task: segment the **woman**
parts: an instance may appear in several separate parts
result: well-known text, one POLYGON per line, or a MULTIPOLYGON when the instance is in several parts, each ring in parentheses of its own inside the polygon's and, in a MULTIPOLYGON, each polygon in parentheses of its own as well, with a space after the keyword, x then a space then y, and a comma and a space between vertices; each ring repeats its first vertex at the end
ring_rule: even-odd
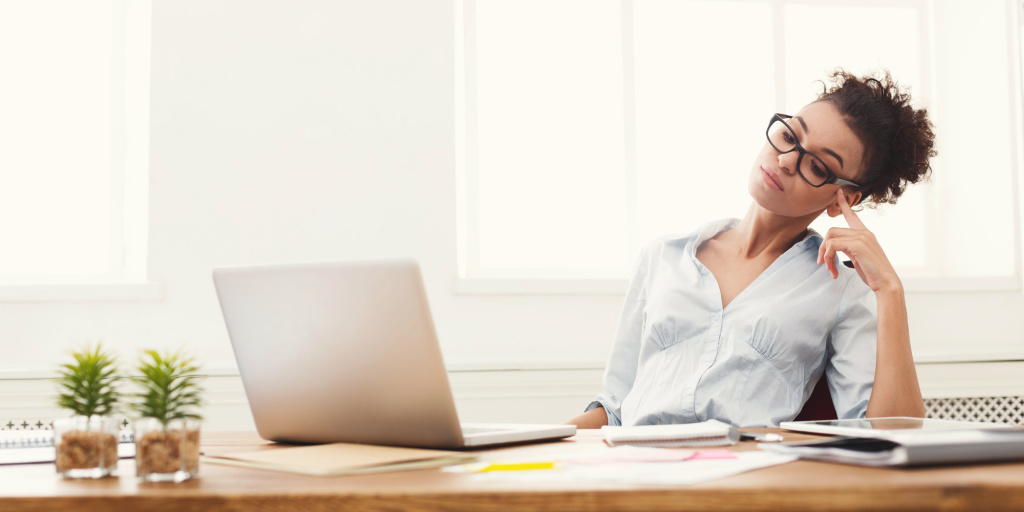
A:
POLYGON ((907 186, 929 175, 934 136, 925 109, 915 110, 887 72, 880 78, 858 78, 840 69, 832 75, 833 85, 793 116, 778 114, 771 118, 766 141, 751 169, 748 190, 754 201, 743 218, 708 223, 688 236, 656 240, 644 248, 626 298, 603 383, 603 391, 584 413, 568 421, 580 427, 696 422, 715 419, 740 426, 773 426, 796 417, 820 377, 827 378, 838 417, 923 416, 925 412, 912 357, 903 285, 875 238, 850 207, 863 201, 894 204, 907 186), (830 229, 824 238, 807 226, 822 213, 844 217, 849 227, 830 229), (849 256, 853 269, 837 262, 837 250, 849 256))

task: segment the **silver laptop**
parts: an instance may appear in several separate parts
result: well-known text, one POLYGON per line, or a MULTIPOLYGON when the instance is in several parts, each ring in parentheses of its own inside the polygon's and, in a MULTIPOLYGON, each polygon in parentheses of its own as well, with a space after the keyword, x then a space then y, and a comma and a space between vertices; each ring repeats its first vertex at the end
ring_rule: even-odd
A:
POLYGON ((413 261, 341 262, 227 267, 214 268, 213 278, 231 342, 258 433, 265 439, 280 442, 314 443, 345 442, 448 449, 564 438, 576 433, 573 425, 466 424, 460 426, 418 265, 413 261))

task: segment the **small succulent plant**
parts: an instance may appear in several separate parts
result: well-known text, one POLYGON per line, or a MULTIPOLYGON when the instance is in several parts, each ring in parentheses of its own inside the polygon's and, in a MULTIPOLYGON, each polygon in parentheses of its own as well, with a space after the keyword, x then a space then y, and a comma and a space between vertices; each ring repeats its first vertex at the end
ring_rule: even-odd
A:
POLYGON ((73 363, 62 364, 57 380, 61 391, 58 397, 58 406, 69 409, 78 415, 89 417, 107 415, 114 412, 120 396, 114 385, 119 377, 115 359, 103 350, 102 345, 98 343, 92 347, 86 347, 71 354, 74 359, 73 363))
POLYGON ((131 404, 131 408, 143 418, 154 418, 166 427, 169 422, 180 419, 202 419, 197 410, 203 404, 200 397, 201 389, 197 383, 199 369, 192 358, 184 357, 179 351, 162 354, 154 350, 147 350, 141 358, 137 367, 140 374, 130 379, 142 387, 142 391, 134 396, 136 400, 131 404))

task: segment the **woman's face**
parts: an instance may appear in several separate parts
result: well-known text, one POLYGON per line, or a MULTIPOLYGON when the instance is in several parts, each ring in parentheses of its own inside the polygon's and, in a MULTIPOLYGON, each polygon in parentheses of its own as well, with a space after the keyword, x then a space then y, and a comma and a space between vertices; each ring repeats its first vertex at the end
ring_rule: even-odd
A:
MULTIPOLYGON (((807 183, 797 172, 797 160, 801 157, 798 149, 782 154, 765 140, 763 147, 755 160, 749 180, 748 189, 752 197, 762 208, 782 216, 793 217, 817 216, 825 209, 836 202, 836 184, 827 184, 816 188, 807 183)), ((864 147, 859 139, 848 126, 836 108, 827 102, 819 101, 807 105, 791 118, 786 121, 801 146, 807 151, 815 155, 839 178, 856 182, 861 169, 864 147)), ((811 157, 804 156, 805 167, 811 157)))

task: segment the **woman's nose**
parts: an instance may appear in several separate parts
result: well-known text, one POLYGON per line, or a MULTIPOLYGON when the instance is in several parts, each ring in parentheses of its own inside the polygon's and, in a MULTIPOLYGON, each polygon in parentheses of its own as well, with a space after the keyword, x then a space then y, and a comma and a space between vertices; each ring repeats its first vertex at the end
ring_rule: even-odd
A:
POLYGON ((778 162, 781 170, 791 175, 796 171, 799 159, 799 155, 797 151, 792 151, 785 153, 780 153, 778 156, 778 162))

